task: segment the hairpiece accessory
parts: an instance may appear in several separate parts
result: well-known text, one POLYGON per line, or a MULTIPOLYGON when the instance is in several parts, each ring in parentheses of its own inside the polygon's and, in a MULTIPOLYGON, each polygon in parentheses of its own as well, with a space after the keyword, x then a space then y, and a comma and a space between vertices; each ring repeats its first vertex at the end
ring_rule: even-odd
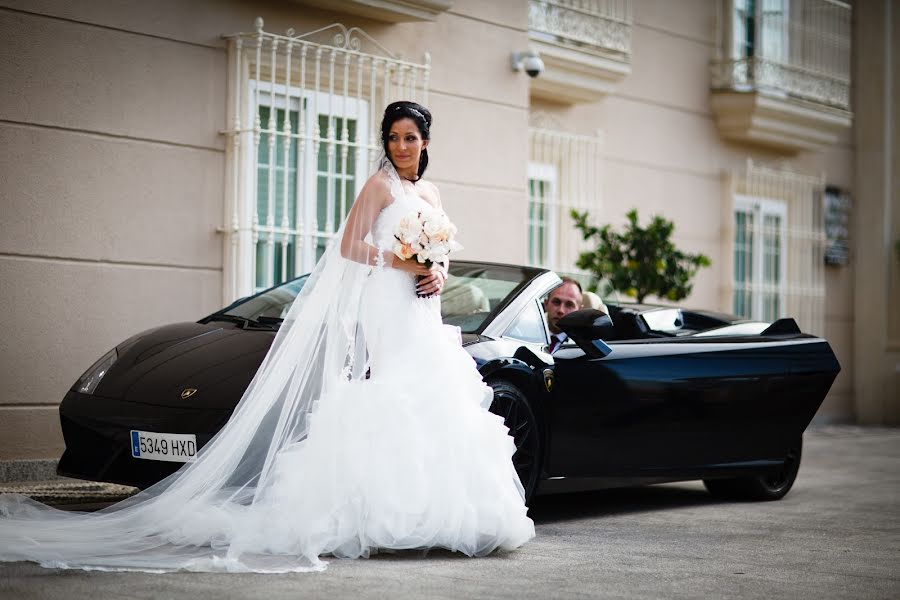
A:
POLYGON ((423 113, 412 107, 401 105, 399 105, 394 108, 395 111, 405 109, 412 113, 423 120, 427 121, 423 113))

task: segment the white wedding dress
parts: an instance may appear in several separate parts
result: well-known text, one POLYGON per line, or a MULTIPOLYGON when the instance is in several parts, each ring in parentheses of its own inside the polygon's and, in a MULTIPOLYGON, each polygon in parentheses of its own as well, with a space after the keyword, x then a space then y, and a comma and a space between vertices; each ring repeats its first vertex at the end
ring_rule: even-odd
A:
MULTIPOLYGON (((440 298, 417 298, 413 275, 386 267, 372 272, 364 287, 362 325, 369 343, 371 376, 367 379, 341 381, 333 396, 320 400, 312 413, 308 439, 282 450, 275 463, 275 482, 258 507, 259 525, 248 529, 233 543, 308 556, 331 554, 343 557, 360 557, 378 549, 444 548, 480 557, 496 549, 514 549, 534 536, 533 522, 526 515, 523 490, 511 460, 515 447, 502 418, 487 411, 494 394, 481 378, 470 355, 461 346, 458 329, 441 323, 440 298)), ((406 193, 380 213, 371 231, 377 247, 389 247, 401 216, 429 206, 421 197, 406 193)))
MULTIPOLYGON (((281 572, 324 569, 320 556, 363 557, 380 550, 443 548, 474 556, 517 548, 534 536, 534 524, 526 514, 524 492, 511 460, 515 447, 501 418, 487 411, 493 396, 467 352, 461 347, 458 329, 441 324, 440 298, 417 298, 413 276, 395 268, 355 266, 317 269, 310 294, 304 289, 304 306, 293 307, 273 347, 227 426, 200 454, 196 463, 121 505, 93 514, 63 513, 14 495, 0 499, 0 560, 34 560, 51 567, 161 571, 178 570, 281 572)), ((367 239, 378 248, 390 248, 397 223, 406 214, 429 207, 420 196, 405 191, 391 169, 392 202, 377 215, 367 239)))

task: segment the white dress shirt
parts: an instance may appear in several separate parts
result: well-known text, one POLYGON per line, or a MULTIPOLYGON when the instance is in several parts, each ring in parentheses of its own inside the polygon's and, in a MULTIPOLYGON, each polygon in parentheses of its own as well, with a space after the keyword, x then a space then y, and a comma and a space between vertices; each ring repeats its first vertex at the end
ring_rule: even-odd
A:
POLYGON ((563 332, 551 335, 550 345, 548 347, 548 353, 552 354, 558 350, 565 342, 568 338, 567 334, 563 332), (554 343, 553 338, 557 339, 556 343, 554 343))

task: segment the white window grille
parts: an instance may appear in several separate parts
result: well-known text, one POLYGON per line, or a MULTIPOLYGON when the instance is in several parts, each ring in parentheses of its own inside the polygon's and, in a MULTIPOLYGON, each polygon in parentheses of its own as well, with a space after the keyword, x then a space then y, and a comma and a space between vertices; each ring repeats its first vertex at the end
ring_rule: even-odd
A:
POLYGON ((531 118, 528 180, 528 258, 533 265, 570 273, 578 272, 575 266, 579 254, 588 247, 574 227, 574 222, 570 215, 571 210, 586 211, 595 219, 599 218, 602 205, 602 139, 600 133, 590 136, 563 132, 551 116, 536 112, 531 118))
POLYGON ((556 245, 557 213, 556 207, 557 171, 555 166, 550 164, 541 164, 530 162, 528 166, 528 187, 529 191, 528 226, 528 263, 535 266, 551 264, 555 264, 556 245))
POLYGON ((229 35, 229 83, 228 112, 231 120, 227 148, 225 259, 223 295, 225 303, 290 279, 312 269, 346 215, 381 150, 379 126, 383 107, 393 101, 404 99, 426 103, 431 61, 426 53, 423 63, 405 62, 382 47, 362 30, 335 24, 298 36, 290 29, 284 36, 263 31, 263 20, 257 19, 255 32, 229 35), (378 54, 363 52, 363 44, 376 48, 378 54))
POLYGON ((850 107, 850 70, 851 8, 848 3, 836 0, 720 0, 718 21, 719 55, 713 63, 713 87, 717 89, 760 90, 775 94, 792 96, 846 110, 850 107))
POLYGON ((729 175, 729 209, 725 229, 727 236, 722 264, 731 270, 726 279, 727 283, 723 308, 749 318, 771 321, 783 317, 794 317, 804 332, 824 334, 824 260, 825 236, 822 200, 825 184, 824 177, 805 175, 787 169, 760 165, 748 160, 745 171, 729 175))
POLYGON ((786 259, 785 248, 787 225, 787 210, 784 202, 736 195, 734 202, 734 249, 733 272, 733 312, 748 318, 770 322, 784 316, 786 285, 786 259))

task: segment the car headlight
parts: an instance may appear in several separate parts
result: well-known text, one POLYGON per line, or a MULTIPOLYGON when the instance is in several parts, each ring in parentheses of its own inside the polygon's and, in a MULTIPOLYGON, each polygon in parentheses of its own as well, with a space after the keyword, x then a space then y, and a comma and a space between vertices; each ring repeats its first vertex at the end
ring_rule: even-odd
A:
POLYGON ((76 390, 81 393, 91 395, 94 391, 101 380, 118 358, 118 353, 115 347, 92 365, 81 377, 75 384, 76 390))

